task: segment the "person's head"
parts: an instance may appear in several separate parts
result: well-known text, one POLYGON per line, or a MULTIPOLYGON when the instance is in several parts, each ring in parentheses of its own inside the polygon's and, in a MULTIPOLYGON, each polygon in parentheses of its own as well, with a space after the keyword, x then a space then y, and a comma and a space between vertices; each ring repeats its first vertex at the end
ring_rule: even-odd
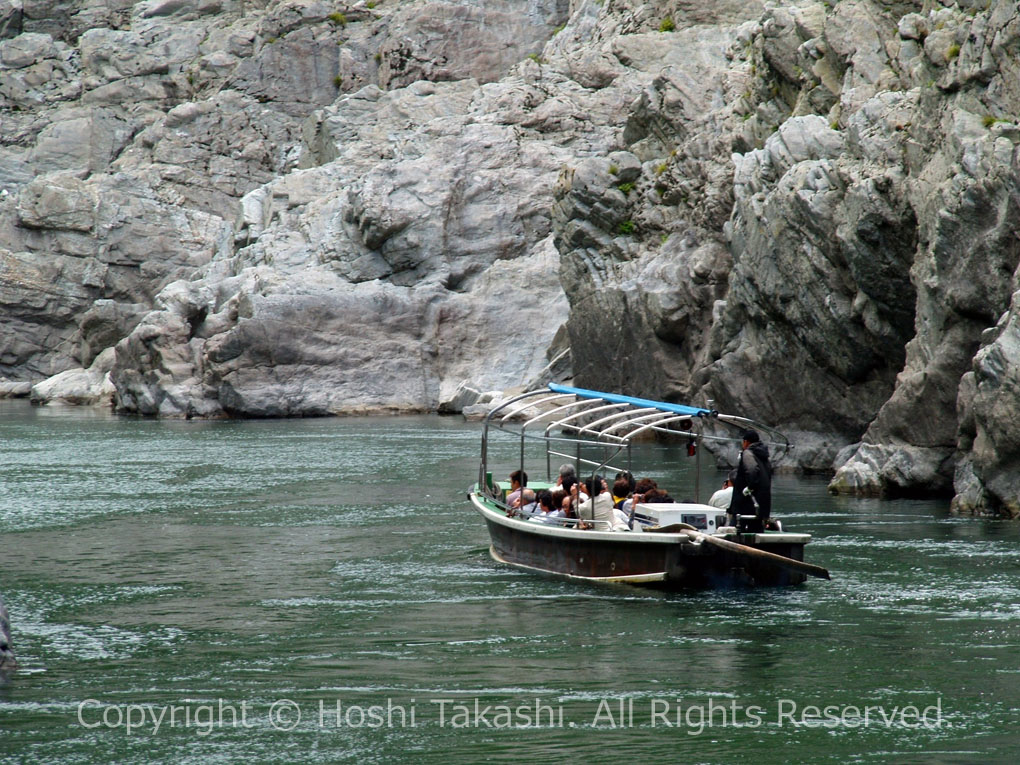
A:
MULTIPOLYGON (((636 482, 631 472, 629 471, 622 471, 616 474, 615 481, 625 480, 627 484, 627 493, 633 492, 636 482)), ((625 494, 617 494, 617 496, 625 496, 625 494)), ((613 494, 616 494, 615 489, 613 494)))
POLYGON ((652 489, 657 488, 657 484, 653 479, 647 478, 643 478, 638 480, 634 489, 634 493, 643 494, 652 489))
POLYGON ((510 474, 509 478, 511 482, 511 488, 516 489, 527 485, 528 476, 523 470, 515 470, 510 474))
POLYGON ((538 493, 537 498, 538 503, 544 512, 550 512, 554 510, 556 506, 554 502, 552 493, 547 490, 545 490, 538 493))
POLYGON ((576 470, 573 464, 569 463, 564 463, 559 468, 559 476, 561 480, 570 477, 576 477, 576 470))
POLYGON ((585 481, 584 485, 585 485, 587 494, 591 497, 597 496, 603 492, 604 482, 600 476, 590 476, 585 481))
POLYGON ((743 448, 746 448, 752 444, 760 442, 759 434, 754 429, 748 429, 743 432, 742 436, 743 448))
POLYGON ((723 488, 725 488, 733 486, 736 479, 737 472, 735 468, 729 471, 723 484, 723 488))
POLYGON ((521 501, 522 505, 525 505, 533 503, 536 501, 536 494, 533 490, 529 489, 523 489, 521 496, 521 501))
POLYGON ((618 478, 614 483, 612 492, 615 497, 626 497, 630 492, 630 485, 625 478, 618 478))
POLYGON ((569 496, 573 488, 579 481, 575 477, 568 477, 563 480, 562 488, 566 493, 569 496))

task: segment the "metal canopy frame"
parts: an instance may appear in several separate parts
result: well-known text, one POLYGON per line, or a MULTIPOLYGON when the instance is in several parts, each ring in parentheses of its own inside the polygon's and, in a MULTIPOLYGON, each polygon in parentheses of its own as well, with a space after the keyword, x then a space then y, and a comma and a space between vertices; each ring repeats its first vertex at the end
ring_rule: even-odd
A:
MULTIPOLYGON (((659 432, 692 439, 698 446, 702 441, 739 442, 739 432, 752 427, 768 438, 765 442, 774 452, 773 463, 778 462, 791 448, 788 439, 776 429, 742 416, 722 414, 714 410, 576 388, 550 383, 548 387, 523 393, 497 406, 484 419, 478 485, 491 491, 488 480, 488 441, 490 429, 509 434, 520 439, 520 470, 524 469, 526 442, 529 438, 545 442, 548 480, 551 480, 551 456, 573 459, 579 475, 581 465, 593 466, 592 475, 604 470, 620 470, 609 463, 627 449, 627 470, 630 470, 631 446, 635 439, 649 432, 659 432), (606 458, 600 462, 581 457, 581 447, 602 447, 606 458), (718 435, 705 431, 716 423, 735 431, 734 436, 718 435), (574 454, 554 450, 554 446, 568 444, 574 447, 574 454), (541 424, 545 426, 540 435, 528 429, 541 424)), ((700 485, 700 449, 696 448, 697 466, 695 493, 697 501, 700 485)))

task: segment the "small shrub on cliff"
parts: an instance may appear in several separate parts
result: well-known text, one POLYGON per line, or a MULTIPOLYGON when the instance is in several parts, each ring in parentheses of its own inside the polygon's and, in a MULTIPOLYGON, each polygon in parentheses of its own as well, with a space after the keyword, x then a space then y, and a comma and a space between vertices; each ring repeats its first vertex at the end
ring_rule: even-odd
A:
POLYGON ((635 187, 634 183, 630 182, 624 182, 617 185, 617 188, 622 191, 625 195, 629 195, 629 194, 635 187))
POLYGON ((629 235, 634 232, 636 227, 634 222, 628 219, 623 221, 619 223, 618 228, 618 233, 622 235, 629 235))
POLYGON ((377 3, 373 0, 368 0, 370 1, 366 2, 366 7, 369 9, 373 9, 376 7, 377 3))
POLYGON ((342 13, 338 12, 333 13, 329 14, 328 19, 335 24, 342 26, 346 26, 347 22, 346 16, 342 13))
POLYGON ((615 176, 618 173, 619 169, 615 164, 610 164, 608 168, 609 175, 610 174, 615 176))
POLYGON ((661 22, 659 26, 659 32, 671 32, 675 30, 675 24, 671 17, 665 17, 661 22))
POLYGON ((947 61, 951 61, 955 59, 959 55, 960 51, 960 46, 955 43, 949 47, 947 51, 946 56, 947 61))
POLYGON ((542 57, 537 53, 531 53, 526 57, 537 64, 542 65, 543 61, 542 57))
POLYGON ((1012 120, 1001 118, 997 118, 990 115, 985 115, 982 119, 982 123, 985 128, 990 128, 997 124, 1008 124, 1012 122, 1012 120))
POLYGON ((343 76, 339 74, 334 77, 333 82, 334 86, 339 89, 342 85, 343 81, 343 76))

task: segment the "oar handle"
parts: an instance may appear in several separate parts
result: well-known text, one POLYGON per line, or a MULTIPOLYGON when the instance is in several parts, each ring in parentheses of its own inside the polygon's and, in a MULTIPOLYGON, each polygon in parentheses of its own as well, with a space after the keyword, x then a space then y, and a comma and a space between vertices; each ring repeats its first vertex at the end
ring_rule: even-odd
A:
POLYGON ((828 580, 831 578, 828 570, 823 567, 790 558, 780 555, 702 533, 697 531, 683 530, 692 540, 704 542, 737 553, 769 562, 790 569, 828 580))

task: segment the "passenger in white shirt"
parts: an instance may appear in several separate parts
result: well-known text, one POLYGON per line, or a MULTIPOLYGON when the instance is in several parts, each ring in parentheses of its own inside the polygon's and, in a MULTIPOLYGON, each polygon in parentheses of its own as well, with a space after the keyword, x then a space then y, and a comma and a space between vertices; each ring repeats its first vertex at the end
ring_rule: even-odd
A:
MULTIPOLYGON (((618 521, 614 514, 612 497, 604 480, 597 476, 587 480, 586 484, 592 498, 578 503, 578 515, 581 520, 591 521, 595 530, 627 530, 627 525, 618 521)), ((572 491, 577 491, 577 487, 573 487, 572 491)))
POLYGON ((712 495, 708 501, 710 506, 725 510, 729 509, 732 500, 733 486, 733 481, 736 476, 736 470, 731 470, 723 484, 723 487, 712 495))

